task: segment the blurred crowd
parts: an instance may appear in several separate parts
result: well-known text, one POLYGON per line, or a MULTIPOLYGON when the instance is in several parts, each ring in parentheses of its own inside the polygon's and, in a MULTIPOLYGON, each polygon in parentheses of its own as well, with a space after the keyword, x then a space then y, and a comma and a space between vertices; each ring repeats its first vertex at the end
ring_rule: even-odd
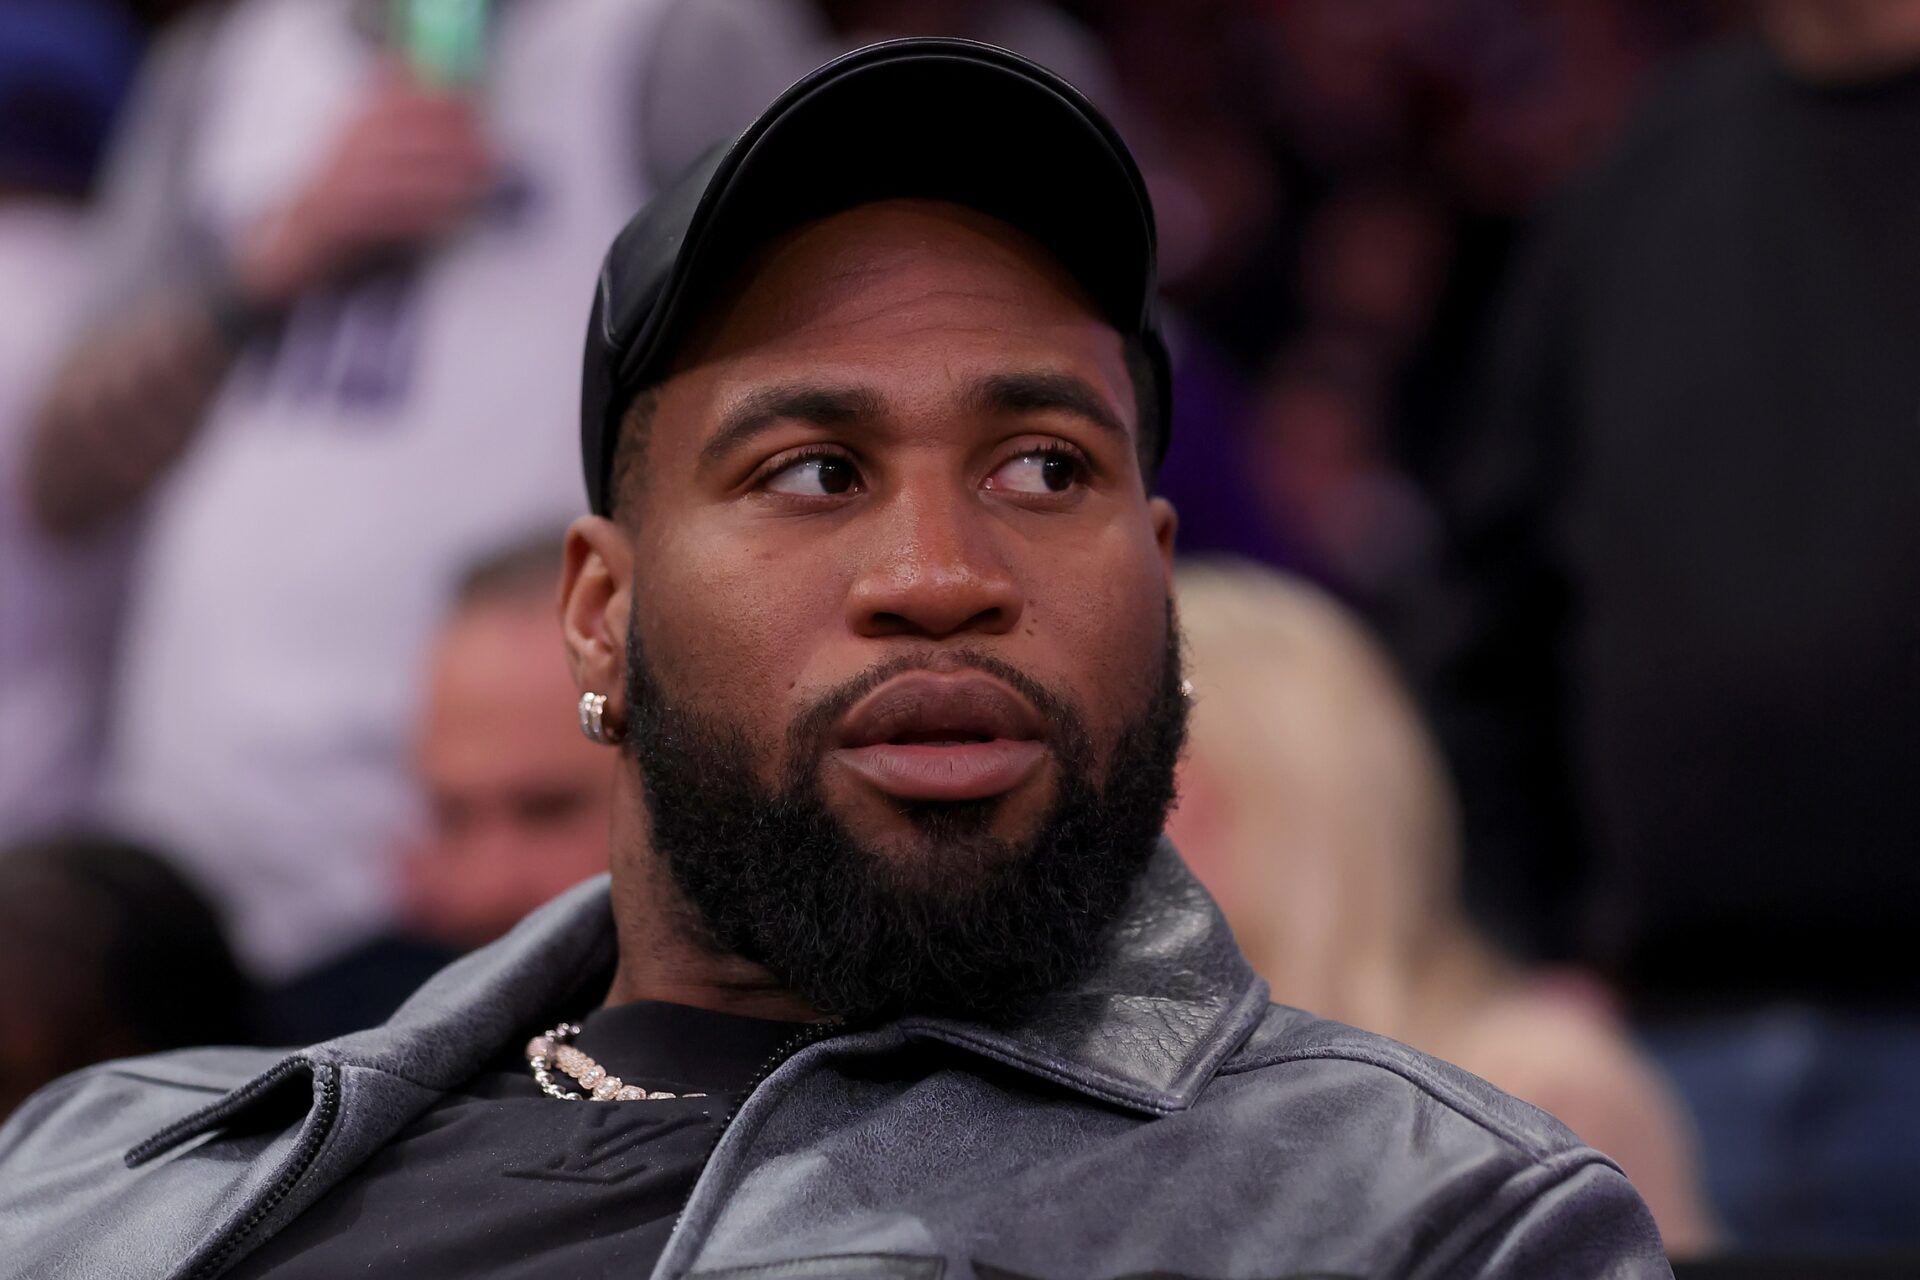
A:
POLYGON ((427 974, 604 864, 609 760, 580 737, 553 613, 561 528, 583 508, 575 442, 580 328, 605 243, 653 189, 834 51, 893 34, 960 34, 1012 47, 1062 71, 1121 124, 1153 190, 1175 368, 1177 441, 1162 475, 1189 559, 1178 591, 1198 701, 1172 834, 1280 1000, 1408 1040, 1549 1109, 1624 1164, 1678 1256, 1920 1249, 1920 964, 1908 939, 1920 892, 1920 4, 1920 0, 109 0, 0 0, 0 955, 0 1115, 52 1075, 104 1057, 208 1040, 316 1040, 380 1020, 427 974))

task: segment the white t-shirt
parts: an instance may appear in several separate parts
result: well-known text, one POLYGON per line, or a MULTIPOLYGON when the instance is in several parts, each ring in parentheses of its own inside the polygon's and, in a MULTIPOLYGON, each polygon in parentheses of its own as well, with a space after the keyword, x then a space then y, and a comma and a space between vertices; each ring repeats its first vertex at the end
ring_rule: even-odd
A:
MULTIPOLYGON (((380 928, 389 916, 392 855, 413 811, 407 754, 425 650, 454 580, 473 558, 517 535, 561 525, 585 509, 577 440, 582 339, 598 263, 613 234, 646 197, 649 149, 687 151, 743 125, 815 57, 811 30, 793 8, 767 0, 506 0, 494 6, 496 25, 480 98, 487 133, 504 168, 501 186, 460 233, 409 268, 302 301, 277 337, 246 352, 188 454, 154 497, 130 602, 107 776, 110 811, 119 826, 160 842, 225 902, 242 956, 268 977, 294 973, 380 928), (687 96, 704 93, 713 105, 698 143, 653 139, 639 114, 661 93, 684 121, 687 96)), ((217 28, 198 62, 192 127, 170 170, 190 233, 224 236, 289 195, 346 119, 379 54, 346 0, 246 0, 217 28)))
POLYGON ((126 539, 115 529, 72 545, 56 545, 36 532, 24 508, 22 471, 32 415, 75 329, 93 272, 88 221, 71 205, 49 201, 11 201, 0 205, 0 347, 0 841, 57 827, 83 815, 90 802, 110 663, 110 645, 126 539))

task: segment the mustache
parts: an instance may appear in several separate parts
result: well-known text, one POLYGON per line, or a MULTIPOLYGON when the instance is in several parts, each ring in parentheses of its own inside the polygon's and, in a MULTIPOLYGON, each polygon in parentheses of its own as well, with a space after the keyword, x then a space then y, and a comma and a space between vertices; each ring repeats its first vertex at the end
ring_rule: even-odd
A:
POLYGON ((1071 699, 1051 689, 1011 663, 984 652, 963 649, 900 654, 880 662, 814 699, 793 718, 788 731, 788 759, 795 778, 810 774, 825 753, 834 727, 854 705, 885 682, 907 672, 922 671, 945 674, 971 669, 1001 680, 1033 705, 1046 725, 1046 740, 1068 766, 1086 767, 1094 753, 1085 720, 1071 699))

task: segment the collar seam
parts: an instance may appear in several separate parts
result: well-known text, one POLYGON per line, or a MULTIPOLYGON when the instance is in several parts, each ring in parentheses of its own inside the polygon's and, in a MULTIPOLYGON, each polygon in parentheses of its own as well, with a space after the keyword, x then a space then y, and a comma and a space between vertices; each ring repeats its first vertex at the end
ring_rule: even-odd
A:
POLYGON ((899 1027, 910 1038, 928 1038, 962 1048, 1012 1068, 1055 1083, 1100 1100, 1155 1115, 1165 1115, 1183 1109, 1182 1101, 1166 1091, 1139 1086, 1082 1064, 1049 1063, 1036 1054, 1016 1050, 1017 1042, 939 1022, 903 1020, 899 1027))

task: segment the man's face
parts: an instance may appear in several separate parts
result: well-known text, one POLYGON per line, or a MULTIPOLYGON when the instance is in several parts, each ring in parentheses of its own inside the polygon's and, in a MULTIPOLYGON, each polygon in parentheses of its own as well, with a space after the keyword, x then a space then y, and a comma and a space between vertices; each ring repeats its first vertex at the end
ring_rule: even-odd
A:
MULTIPOLYGON (((1011 228, 952 206, 895 200, 843 213, 776 240, 707 311, 657 395, 642 462, 620 497, 632 544, 631 599, 610 599, 606 612, 630 621, 619 678, 657 843, 721 942, 778 970, 808 932, 807 921, 776 940, 743 914, 731 930, 713 917, 789 873, 793 893, 824 880, 894 921, 874 930, 816 918, 812 930, 869 945, 925 945, 937 968, 941 938, 903 939, 909 917, 987 921, 1013 897, 1100 875, 1069 850, 1023 886, 1016 864, 1063 842, 1104 851, 1115 761, 1128 760, 1123 848, 1106 862, 1132 876, 1159 826, 1181 721, 1166 692, 1177 684, 1167 599, 1174 516, 1163 500, 1148 498, 1138 459, 1135 395, 1119 337, 1050 258, 1011 228), (740 846, 779 828, 789 861, 748 883, 714 833, 740 846)), ((837 912, 830 894, 811 910, 837 912)))
POLYGON ((1001 224, 948 206, 899 201, 860 208, 806 228, 775 245, 711 311, 660 392, 636 495, 639 641, 675 691, 698 691, 704 712, 753 731, 760 776, 771 785, 786 775, 787 731, 800 711, 882 663, 908 655, 938 672, 899 677, 838 730, 818 775, 833 810, 856 836, 905 859, 917 849, 910 807, 931 800, 993 800, 993 834, 1014 840, 1030 835, 1060 781, 1057 751, 1031 741, 1025 713, 1000 682, 953 668, 956 652, 988 653, 1069 700, 1084 715, 1099 769, 1123 722, 1140 711, 1160 672, 1173 520, 1169 507, 1147 497, 1136 454, 1134 394, 1119 338, 1041 251, 1001 224), (972 739, 994 731, 986 746, 909 746, 972 739))
POLYGON ((453 946, 475 946, 501 934, 524 914, 577 881, 607 869, 607 821, 613 766, 605 753, 580 735, 573 709, 575 695, 559 644, 550 597, 529 595, 526 599, 489 600, 460 608, 443 631, 432 660, 427 707, 418 748, 418 769, 429 803, 428 834, 403 863, 403 911, 413 928, 453 946))

